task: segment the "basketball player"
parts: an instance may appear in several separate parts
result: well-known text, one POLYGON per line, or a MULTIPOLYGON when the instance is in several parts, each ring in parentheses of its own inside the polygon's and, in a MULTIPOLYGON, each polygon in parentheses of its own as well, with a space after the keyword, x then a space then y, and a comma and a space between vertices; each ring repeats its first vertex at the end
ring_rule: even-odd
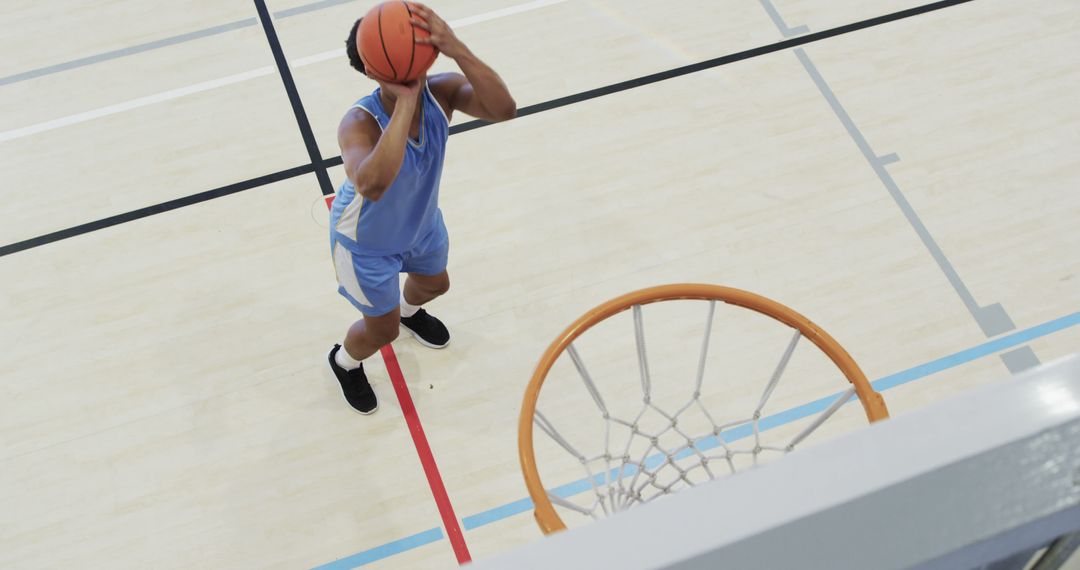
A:
MULTIPOLYGON (((347 177, 334 198, 330 218, 332 254, 340 291, 364 316, 349 328, 343 342, 329 352, 329 363, 349 404, 361 414, 371 414, 378 408, 377 399, 364 373, 363 361, 398 336, 400 324, 425 346, 443 349, 451 338, 444 324, 421 307, 449 290, 447 267, 448 237, 438 205, 439 186, 448 135, 449 119, 456 110, 493 123, 514 118, 517 105, 499 75, 471 52, 437 14, 418 3, 412 25, 430 31, 430 37, 415 40, 432 46, 456 62, 462 73, 442 73, 402 85, 378 81, 380 87, 351 107, 339 125, 338 138, 347 177), (399 292, 399 273, 409 274, 399 292)), ((346 45, 351 66, 375 80, 366 70, 357 50, 358 20, 352 27, 346 45)))

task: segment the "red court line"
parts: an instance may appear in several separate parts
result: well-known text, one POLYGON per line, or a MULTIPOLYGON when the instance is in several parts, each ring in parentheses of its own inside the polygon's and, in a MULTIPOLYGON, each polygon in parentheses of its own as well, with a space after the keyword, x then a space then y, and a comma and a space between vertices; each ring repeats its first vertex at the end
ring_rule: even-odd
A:
MULTIPOLYGON (((380 350, 417 453, 442 520, 444 528, 453 549, 459 565, 471 562, 471 556, 436 463, 395 353, 391 345, 385 345, 380 350)), ((335 196, 331 194, 324 199, 329 209, 335 196)))
POLYGON ((469 562, 471 558, 461 530, 432 453, 395 354, 391 345, 381 347, 381 353, 405 418, 418 455, 424 470, 446 532, 460 565, 469 562))

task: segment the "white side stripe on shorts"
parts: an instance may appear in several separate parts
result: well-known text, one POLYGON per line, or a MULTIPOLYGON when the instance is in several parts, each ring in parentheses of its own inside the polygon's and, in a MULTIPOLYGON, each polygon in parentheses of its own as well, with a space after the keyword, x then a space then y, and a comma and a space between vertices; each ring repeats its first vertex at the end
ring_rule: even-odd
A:
POLYGON ((366 298, 358 281, 352 259, 352 253, 339 243, 335 243, 333 255, 335 268, 339 285, 354 299, 361 304, 367 307, 372 307, 372 303, 366 298))

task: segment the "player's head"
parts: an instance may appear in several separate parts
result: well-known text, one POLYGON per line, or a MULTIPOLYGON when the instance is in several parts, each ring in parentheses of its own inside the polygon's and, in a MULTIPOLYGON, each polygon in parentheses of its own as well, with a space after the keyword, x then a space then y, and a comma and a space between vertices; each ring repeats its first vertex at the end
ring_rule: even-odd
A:
POLYGON ((362 18, 357 20, 352 27, 346 41, 347 54, 351 66, 362 74, 367 75, 365 67, 358 50, 357 43, 357 37, 358 31, 362 18))

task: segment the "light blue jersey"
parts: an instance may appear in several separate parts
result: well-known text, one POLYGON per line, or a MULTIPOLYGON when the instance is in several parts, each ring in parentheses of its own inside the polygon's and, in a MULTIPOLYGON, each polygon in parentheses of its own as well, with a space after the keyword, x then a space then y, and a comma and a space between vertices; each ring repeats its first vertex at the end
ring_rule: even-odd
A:
MULTIPOLYGON (((438 194, 449 131, 449 124, 444 111, 425 84, 421 94, 421 126, 418 140, 409 139, 401 167, 395 180, 378 201, 368 201, 357 193, 351 180, 346 179, 339 189, 331 209, 331 238, 353 252, 371 255, 391 255, 410 251, 442 223, 438 202, 438 194)), ((380 88, 360 100, 353 106, 362 109, 373 116, 384 132, 391 120, 380 99, 380 88)))
MULTIPOLYGON (((438 194, 449 127, 444 111, 425 84, 422 96, 420 139, 407 142, 402 165, 395 180, 377 202, 367 201, 357 193, 352 182, 347 179, 341 186, 331 207, 330 224, 330 243, 340 293, 366 316, 380 316, 396 309, 400 300, 399 277, 401 272, 436 276, 447 269, 449 240, 438 204, 438 194)), ((377 90, 354 105, 372 115, 384 131, 391 119, 383 107, 377 90)))

